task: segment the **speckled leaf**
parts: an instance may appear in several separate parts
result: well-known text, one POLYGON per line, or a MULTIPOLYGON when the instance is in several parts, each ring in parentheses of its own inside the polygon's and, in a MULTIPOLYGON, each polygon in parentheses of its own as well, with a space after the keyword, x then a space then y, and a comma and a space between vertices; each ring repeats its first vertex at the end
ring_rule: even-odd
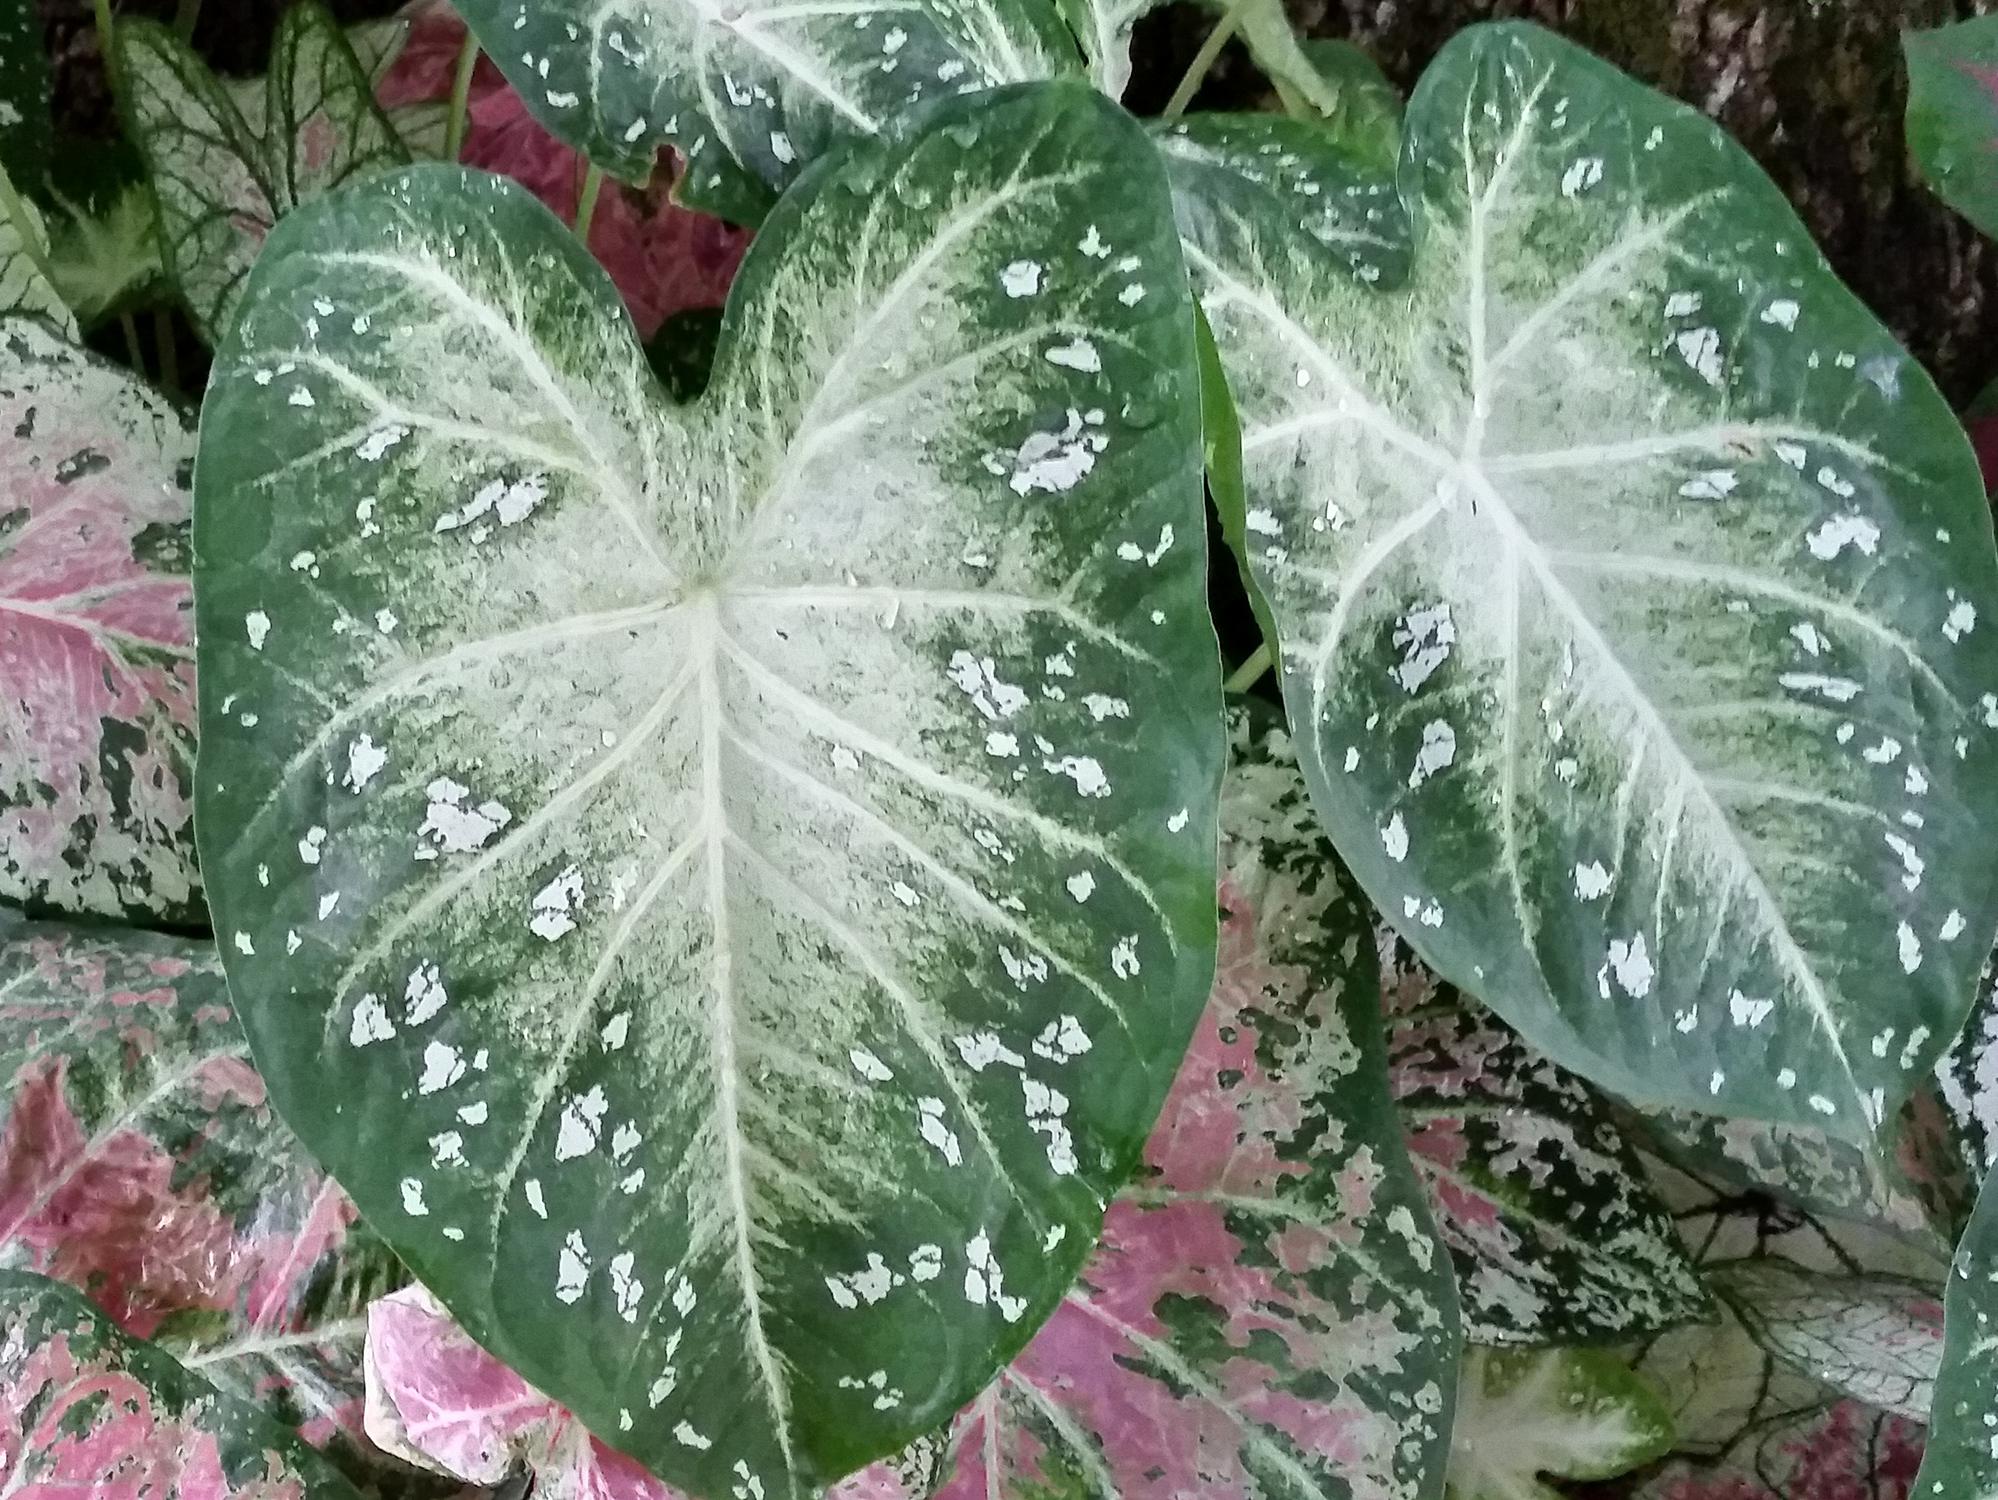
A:
POLYGON ((659 392, 605 275, 549 213, 510 184, 445 167, 417 168, 307 208, 272 236, 203 411, 196 546, 203 678, 200 794, 216 922, 257 1056, 287 1118, 472 1335, 599 1433, 673 1482, 713 1495, 750 1480, 788 1500, 944 1422, 1020 1347, 1072 1278, 1169 1085, 1212 976, 1214 816, 1222 748, 1215 643, 1207 618, 1193 341, 1163 175, 1134 123, 1080 83, 983 98, 903 146, 855 154, 779 205, 736 279, 710 386, 687 408, 659 392))
POLYGON ((1974 1179, 1980 1182, 1998 1160, 1998 952, 1988 957, 1979 978, 1977 995, 1969 1018, 1936 1065, 1936 1083, 1961 1160, 1974 1179))
POLYGON ((71 340, 77 338, 76 320, 50 280, 50 257, 45 218, 32 202, 17 195, 10 197, 7 184, 0 182, 0 319, 19 316, 44 318, 71 340))
POLYGON ((1921 172, 1944 201, 1988 234, 1998 233, 1998 17, 1988 16, 1930 30, 1911 30, 1902 35, 1909 83, 1906 117, 1907 143, 1921 172))
POLYGON ((1987 1186, 1956 1253, 1947 1285, 1945 1338, 1941 1367, 1935 1382, 1927 1451, 1916 1487, 1916 1494, 1960 1500, 1989 1500, 1998 1494, 1998 1429, 1990 1419, 1998 1409, 1998 1276, 1998 1187, 1987 1186))
MULTIPOLYGON (((420 1287, 411 1287, 375 1302, 367 1314, 368 1431, 382 1449, 469 1484, 498 1485, 520 1470, 530 1475, 536 1500, 682 1500, 681 1494, 590 1434, 574 1416, 540 1394, 456 1327, 440 1304, 420 1287)), ((912 1500, 930 1494, 940 1444, 929 1440, 899 1465, 875 1464, 831 1488, 826 1500, 912 1500)))
POLYGON ((836 5, 757 0, 722 9, 692 0, 465 0, 460 8, 486 50, 548 130, 608 171, 638 185, 650 177, 658 147, 668 144, 697 159, 710 135, 751 175, 774 188, 788 184, 809 163, 842 141, 892 131, 934 102, 994 86, 1055 78, 1080 71, 1075 44, 1056 5, 1084 0, 844 0, 836 5))
POLYGON ((1453 1252, 1468 1337, 1487 1344, 1601 1342, 1652 1332, 1708 1314, 1708 1301, 1669 1216, 1653 1196, 1642 1165, 1601 1100, 1577 1079, 1531 1051, 1490 1012, 1435 977, 1391 932, 1383 935, 1383 996, 1391 1085, 1414 1164, 1429 1191, 1443 1238, 1453 1252))
POLYGON ((295 0, 280 21, 262 88, 219 81, 174 30, 142 20, 124 21, 117 29, 118 85, 132 131, 147 161, 157 202, 163 263, 204 335, 213 343, 226 331, 250 268, 277 218, 357 175, 405 163, 411 158, 393 124, 374 101, 372 81, 329 12, 316 0, 295 0))
POLYGON ((1697 1257, 1723 1315, 1778 1362, 1819 1385, 1874 1407, 1918 1417, 1925 1411, 1942 1344, 1944 1260, 1932 1246, 1863 1223, 1827 1218, 1768 1196, 1655 1164, 1655 1175, 1697 1257))
POLYGON ((43 22, 36 0, 0 0, 0 168, 23 192, 39 189, 49 164, 53 133, 50 109, 51 81, 43 22))
POLYGON ((71 1288, 32 1273, 0 1270, 0 1488, 20 1500, 55 1500, 59 1496, 88 1495, 94 1500, 359 1500, 359 1492, 294 1435, 250 1406, 218 1390, 152 1345, 126 1336, 71 1288))
POLYGON ((38 320, 0 321, 0 900, 60 911, 187 922, 203 919, 191 824, 193 702, 192 615, 187 567, 188 481, 194 438, 181 414, 122 369, 69 344, 38 320))
POLYGON ((1459 32, 1421 81, 1406 117, 1400 184, 1418 228, 1412 271, 1387 291, 1333 265, 1292 204, 1185 213, 1190 268, 1226 365, 1242 422, 1253 561, 1281 627, 1284 689, 1314 793, 1336 843, 1370 894, 1438 973, 1485 997, 1544 1054, 1633 1098, 1813 1126, 1862 1143, 1895 1111, 1960 1022, 1998 905, 1998 696, 1998 571, 1974 457, 1929 379, 1833 278, 1780 193, 1719 128, 1545 32, 1501 24, 1459 32))
POLYGON ((1121 99, 1130 80, 1132 67, 1130 53, 1132 33, 1138 21, 1164 0, 1057 0, 1057 4, 1083 50, 1092 80, 1111 99, 1121 99))
POLYGON ((408 1278, 392 1255, 356 1218, 351 1204, 274 1118, 231 1010, 213 945, 136 932, 77 928, 0 916, 0 1067, 6 1101, 0 1135, 0 1263, 33 1269, 83 1289, 125 1332, 159 1341, 200 1375, 301 1432, 353 1471, 381 1462, 361 1445, 363 1309, 408 1278))
POLYGON ((1613 1353, 1593 1349, 1491 1350, 1467 1350, 1462 1373, 1448 1477, 1449 1500, 1558 1500, 1558 1494, 1541 1479, 1597 1480, 1619 1476, 1658 1457, 1671 1447, 1674 1426, 1661 1397, 1613 1353))
POLYGON ((1222 802, 1221 958, 1213 996, 1146 1152, 1146 1169, 1109 1209, 1102 1245, 1067 1299, 1025 1352, 959 1421, 953 1473, 938 1500, 1063 1496, 1083 1500, 1400 1500, 1439 1493, 1459 1335, 1450 1275, 1401 1145, 1384 1084, 1370 918, 1314 822, 1286 732, 1238 709, 1232 717, 1235 754, 1222 802))

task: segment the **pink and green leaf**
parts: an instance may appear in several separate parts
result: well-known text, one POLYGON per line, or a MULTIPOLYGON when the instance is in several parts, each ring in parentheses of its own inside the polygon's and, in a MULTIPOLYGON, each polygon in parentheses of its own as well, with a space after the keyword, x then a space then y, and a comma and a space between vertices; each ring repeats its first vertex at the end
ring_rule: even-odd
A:
POLYGON ((1585 1343, 1652 1332, 1709 1314, 1708 1301, 1668 1214, 1653 1196, 1638 1158, 1599 1098, 1577 1078, 1532 1051, 1495 1015, 1429 971, 1403 941, 1383 933, 1383 997, 1393 1089, 1415 1167, 1429 1190, 1440 1230, 1456 1264, 1468 1336, 1493 1345, 1585 1343))
POLYGON ((213 947, 161 935, 70 927, 0 915, 0 1070, 6 1096, 0 1131, 0 1262, 51 1276, 84 1291, 123 1332, 159 1341, 205 1379, 257 1406, 347 1463, 371 1463, 361 1442, 363 1313, 370 1300, 405 1283, 407 1274, 357 1218, 348 1198, 303 1153, 272 1113, 235 1021, 213 947))
POLYGON ((1223 794, 1222 942, 1214 994, 1146 1151, 1144 1172, 1110 1207, 1102 1242, 1081 1279, 1028 1348, 959 1419, 942 1500, 977 1500, 990 1494, 1130 1500, 1427 1496, 1437 1492, 1448 1435, 1459 1321, 1450 1279, 1386 1094, 1371 925, 1364 905, 1315 826, 1286 733, 1233 719, 1234 764, 1223 794))
POLYGON ((66 342, 41 322, 0 321, 0 901, 61 912, 173 923, 204 921, 192 831, 194 672, 187 550, 193 436, 185 416, 121 369, 66 342))
POLYGON ((85 1495, 94 1500, 358 1500, 358 1493, 328 1462, 254 1408, 195 1377, 161 1350, 126 1336, 72 1289, 28 1272, 0 1271, 0 1490, 14 1500, 52 1500, 85 1495))

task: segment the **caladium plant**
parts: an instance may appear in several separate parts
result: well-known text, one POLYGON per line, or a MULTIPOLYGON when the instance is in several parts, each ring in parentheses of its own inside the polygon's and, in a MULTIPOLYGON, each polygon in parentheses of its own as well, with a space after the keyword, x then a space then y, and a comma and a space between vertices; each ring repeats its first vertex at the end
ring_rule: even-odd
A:
MULTIPOLYGON (((301 1496, 464 1487, 601 1500, 1516 1500, 1591 1484, 1654 1500, 1907 1494, 1934 1392, 1938 1484, 1986 1487, 1985 1212, 1943 1282, 1998 1120, 1978 978, 1997 919, 1998 558, 1971 448, 1923 373, 1836 281, 1770 183, 1716 127, 1534 27, 1475 26, 1445 46, 1406 104, 1358 49, 1296 35, 1276 4, 1228 5, 1158 122, 1122 107, 1146 0, 910 0, 705 7, 667 0, 434 1, 345 33, 310 0, 283 16, 264 77, 225 80, 179 29, 115 18, 113 85, 146 174, 72 208, 39 57, 0 73, 0 299, 0 1254, 7 1485, 301 1496), (213 353, 195 427, 172 398, 187 340, 141 348, 145 256, 99 256, 78 235, 146 241, 156 217, 165 273, 213 353), (1282 112, 1184 115, 1228 36, 1240 34, 1282 112), (1216 631, 1245 660, 1223 699, 1216 631)), ((1918 75, 1916 149, 1973 113, 1918 75)))

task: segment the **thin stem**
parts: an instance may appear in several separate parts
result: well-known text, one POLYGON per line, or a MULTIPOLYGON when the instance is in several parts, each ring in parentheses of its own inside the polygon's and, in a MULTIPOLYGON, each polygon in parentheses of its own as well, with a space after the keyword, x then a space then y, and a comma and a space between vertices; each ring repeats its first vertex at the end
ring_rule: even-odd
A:
POLYGON ((446 159, 455 162, 459 159, 467 131, 470 88, 480 50, 477 38, 468 27, 456 64, 451 93, 444 153, 446 159))
POLYGON ((183 40, 191 40, 202 6, 202 0, 179 0, 174 25, 176 30, 183 40))
POLYGON ((604 176, 603 170, 592 162, 587 170, 579 198, 574 231, 577 239, 587 246, 591 226, 603 184, 604 176))
POLYGON ((1195 55, 1162 112, 1162 118, 1170 120, 1181 116, 1191 102, 1226 43, 1237 29, 1244 0, 1231 0, 1230 4, 1195 55))
POLYGON ((175 333, 170 312, 163 307, 154 311, 154 331, 159 360, 160 386, 170 395, 177 396, 181 394, 175 333))
POLYGON ((130 310, 119 313, 119 319, 125 342, 128 362, 136 373, 143 374, 145 369, 142 345, 136 322, 130 310))
POLYGON ((13 224, 17 238, 37 275, 53 291, 55 283, 41 238, 36 231, 36 219, 12 183, 4 168, 0 166, 0 214, 13 224))
POLYGON ((114 50, 115 27, 110 0, 93 0, 93 10, 100 51, 108 75, 115 75, 114 50))
POLYGON ((1281 79, 1271 77, 1270 82, 1287 116, 1293 119, 1311 121, 1323 118, 1316 109, 1312 106, 1290 86, 1281 79))
POLYGON ((1265 641, 1242 665, 1224 681, 1224 692, 1231 694, 1244 692, 1255 684, 1273 665, 1273 653, 1269 644, 1265 641))

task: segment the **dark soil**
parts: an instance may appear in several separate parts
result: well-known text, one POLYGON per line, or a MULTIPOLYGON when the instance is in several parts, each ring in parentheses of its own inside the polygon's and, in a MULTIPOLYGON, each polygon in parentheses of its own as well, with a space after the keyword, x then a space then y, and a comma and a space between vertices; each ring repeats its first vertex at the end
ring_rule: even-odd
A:
MULTIPOLYGON (((1897 36, 1906 27, 1930 26, 1998 7, 1998 0, 1290 0, 1293 17, 1309 34, 1350 38, 1368 50, 1405 90, 1453 32, 1472 21, 1510 16, 1537 20, 1716 117, 1742 141, 1790 196, 1838 272, 1871 305, 1960 405, 1998 374, 1998 250, 1938 202, 1915 175, 1902 141, 1905 79, 1897 36)), ((36 0, 46 20, 56 75, 57 124, 73 134, 105 135, 114 128, 88 0, 36 0)), ((1182 2, 1154 14, 1140 27, 1129 103, 1143 113, 1160 107, 1211 24, 1210 14, 1182 2)), ((260 72, 282 0, 203 0, 195 33, 196 45, 225 72, 260 72)), ((1261 101, 1262 83, 1239 46, 1229 45, 1198 102, 1206 108, 1252 107, 1261 101)), ((330 0, 343 21, 386 14, 392 0, 330 0)), ((121 0, 118 11, 171 19, 178 0, 121 0)))

